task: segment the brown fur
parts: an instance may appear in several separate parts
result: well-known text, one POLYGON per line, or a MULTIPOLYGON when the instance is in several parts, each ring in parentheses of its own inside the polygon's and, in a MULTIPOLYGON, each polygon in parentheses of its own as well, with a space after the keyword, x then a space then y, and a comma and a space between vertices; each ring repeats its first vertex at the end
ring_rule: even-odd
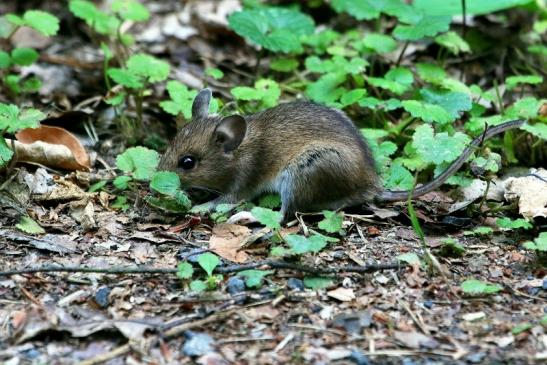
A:
POLYGON ((221 193, 223 202, 234 202, 244 199, 250 199, 263 192, 275 191, 281 194, 283 214, 289 215, 297 211, 315 211, 323 209, 334 209, 371 199, 379 192, 378 180, 371 153, 359 131, 342 112, 312 103, 299 101, 279 105, 256 114, 245 117, 247 124, 246 134, 237 148, 226 154, 215 137, 215 130, 223 119, 215 116, 200 116, 180 130, 162 158, 159 168, 178 172, 184 186, 205 187, 221 193), (198 161, 194 169, 185 171, 177 167, 178 159, 186 155, 194 155, 198 161))

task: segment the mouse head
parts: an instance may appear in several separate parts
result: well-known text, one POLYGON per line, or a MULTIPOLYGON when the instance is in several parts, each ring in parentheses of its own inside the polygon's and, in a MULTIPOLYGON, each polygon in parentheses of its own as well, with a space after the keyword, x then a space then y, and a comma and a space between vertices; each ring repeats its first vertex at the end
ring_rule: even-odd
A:
POLYGON ((223 193, 227 192, 228 188, 232 185, 237 173, 236 169, 238 154, 238 148, 242 142, 247 132, 247 122, 242 116, 236 115, 225 117, 216 116, 208 114, 212 94, 210 89, 202 89, 194 100, 192 107, 192 121, 181 129, 170 144, 160 161, 159 170, 166 170, 175 171, 179 176, 184 187, 208 188, 223 193))

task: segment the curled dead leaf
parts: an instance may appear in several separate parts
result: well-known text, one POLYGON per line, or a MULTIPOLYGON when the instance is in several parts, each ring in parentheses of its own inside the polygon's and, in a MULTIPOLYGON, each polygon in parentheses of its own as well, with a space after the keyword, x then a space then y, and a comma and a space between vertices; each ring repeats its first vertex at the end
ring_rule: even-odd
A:
POLYGON ((85 149, 77 138, 73 134, 62 128, 42 125, 38 128, 34 129, 26 129, 19 131, 15 136, 20 143, 15 142, 15 150, 18 161, 34 162, 53 167, 62 168, 68 170, 90 170, 90 159, 85 149))

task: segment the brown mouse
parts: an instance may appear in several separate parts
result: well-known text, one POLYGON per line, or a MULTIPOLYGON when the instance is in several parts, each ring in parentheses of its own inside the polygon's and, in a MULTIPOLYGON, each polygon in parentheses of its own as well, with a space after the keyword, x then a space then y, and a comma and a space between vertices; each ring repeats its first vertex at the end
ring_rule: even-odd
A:
POLYGON ((178 132, 161 159, 159 169, 175 171, 180 177, 183 186, 209 189, 218 193, 220 197, 209 203, 209 209, 220 203, 235 203, 242 200, 248 200, 266 192, 279 193, 281 200, 281 212, 286 220, 296 212, 308 212, 326 209, 334 210, 344 207, 374 201, 379 202, 407 200, 410 194, 416 197, 436 189, 458 170, 482 141, 511 128, 516 128, 523 124, 523 120, 512 121, 491 128, 474 140, 452 164, 440 175, 430 182, 410 191, 394 191, 382 190, 370 149, 359 131, 348 117, 341 111, 306 101, 286 103, 249 116, 234 115, 226 117, 208 115, 211 93, 210 89, 202 89, 196 97, 192 106, 192 121, 178 132))

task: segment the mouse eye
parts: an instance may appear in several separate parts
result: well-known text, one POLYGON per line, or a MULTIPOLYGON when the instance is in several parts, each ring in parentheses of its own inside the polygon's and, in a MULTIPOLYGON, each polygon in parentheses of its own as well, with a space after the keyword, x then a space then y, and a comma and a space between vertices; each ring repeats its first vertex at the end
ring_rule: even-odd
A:
POLYGON ((194 156, 188 155, 181 157, 179 161, 178 166, 184 170, 190 170, 194 168, 196 164, 196 160, 194 156))

